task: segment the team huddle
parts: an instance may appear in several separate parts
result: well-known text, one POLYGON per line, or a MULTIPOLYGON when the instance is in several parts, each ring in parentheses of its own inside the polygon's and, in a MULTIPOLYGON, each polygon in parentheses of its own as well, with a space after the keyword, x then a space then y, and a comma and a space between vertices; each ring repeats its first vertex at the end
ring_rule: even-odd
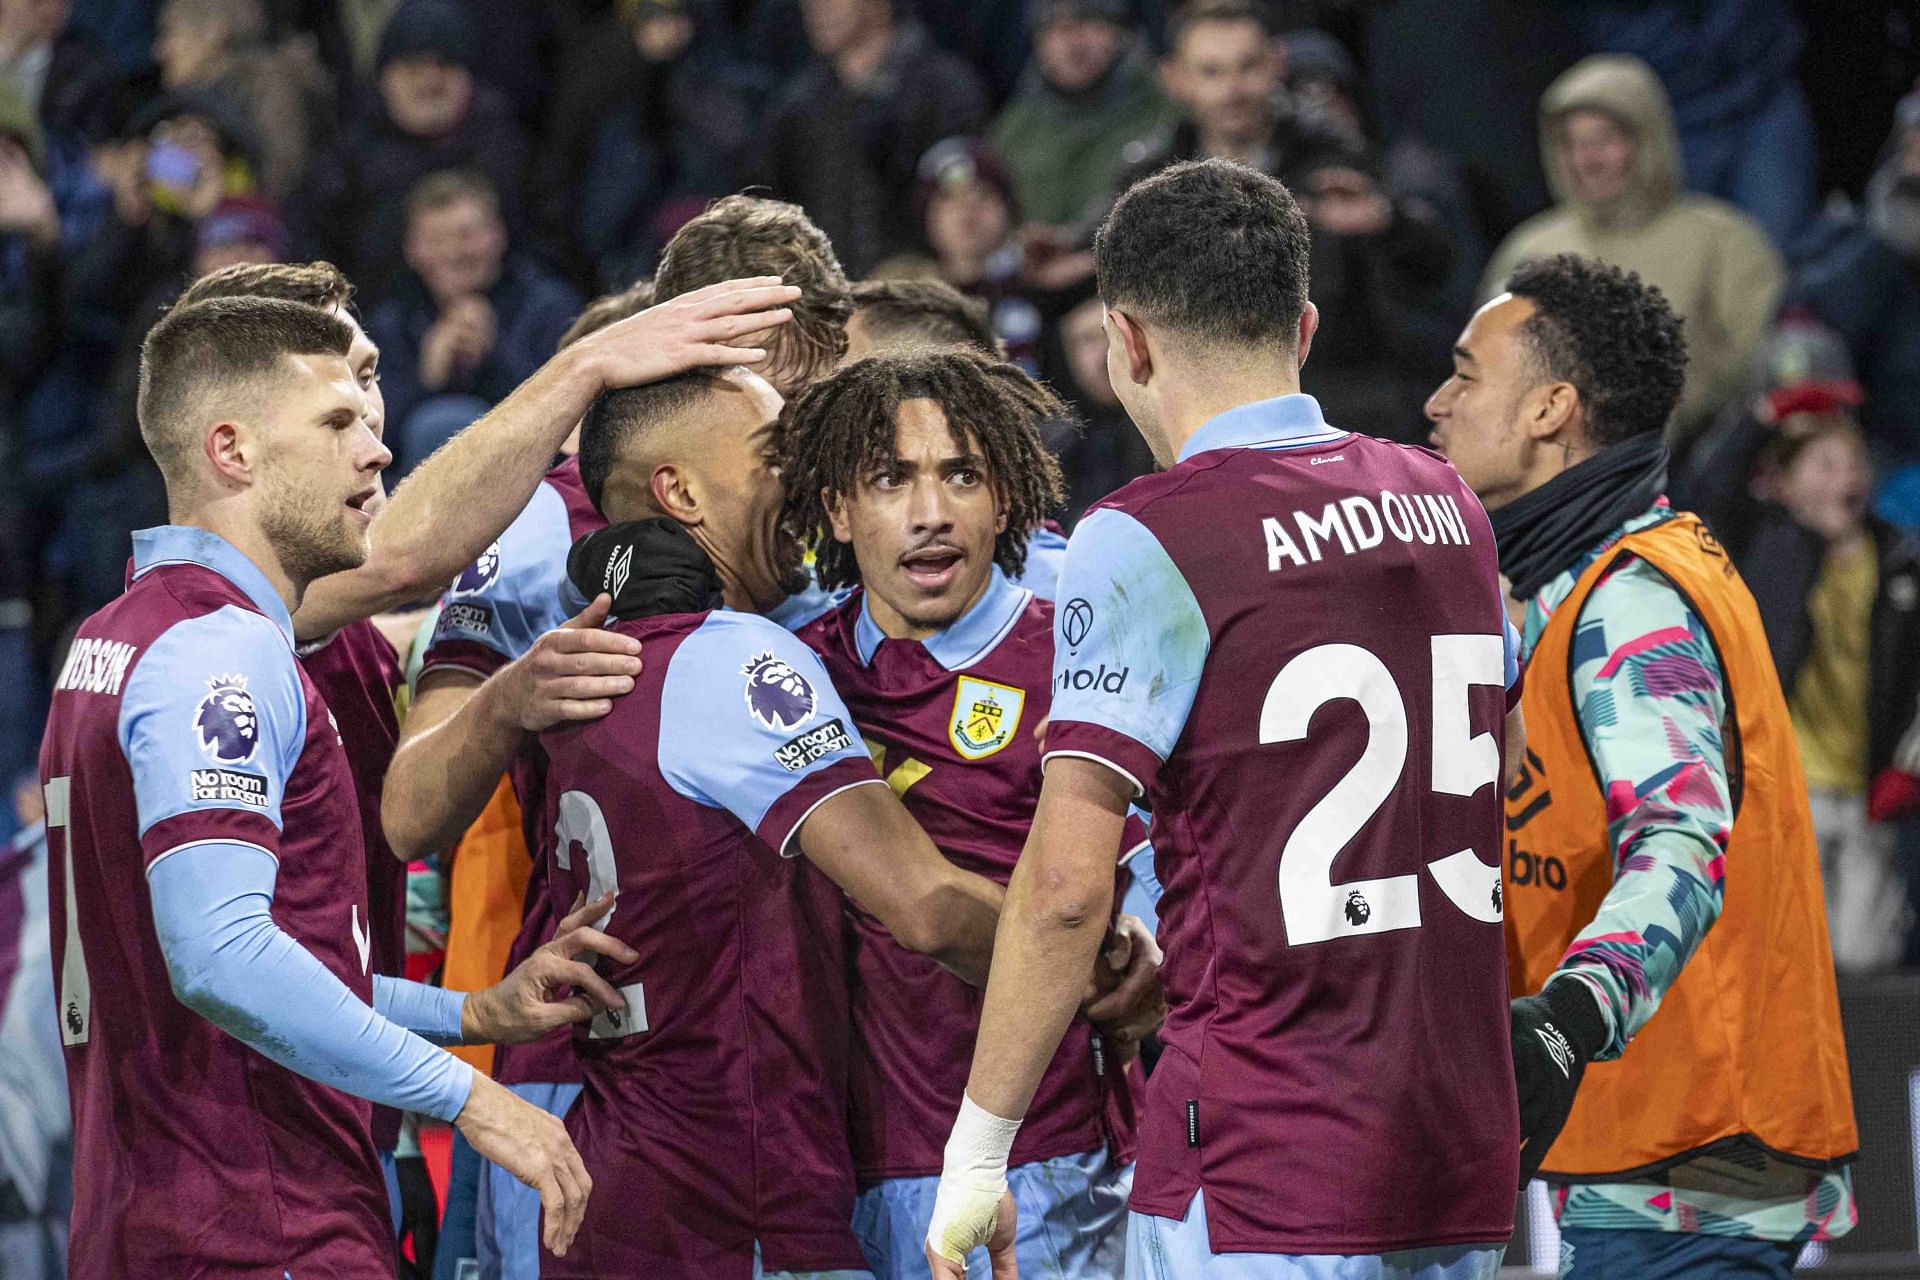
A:
POLYGON ((1746 1143, 1775 1162, 1777 1208, 1821 1200, 1827 1228, 1849 1221, 1853 1130, 1830 971, 1792 962, 1826 937, 1784 707, 1748 694, 1745 590, 1683 515, 1565 499, 1568 475, 1650 450, 1673 399, 1627 430, 1577 332, 1580 310, 1644 321, 1620 350, 1683 362, 1677 321, 1637 279, 1572 257, 1531 265, 1471 324, 1429 409, 1444 455, 1340 430, 1300 388, 1318 317, 1307 293, 1307 223, 1282 185, 1241 165, 1204 160, 1145 178, 1117 202, 1094 243, 1113 388, 1162 468, 1100 501, 1061 538, 1062 476, 1041 435, 1068 412, 936 291, 848 285, 825 238, 794 205, 736 195, 678 232, 652 282, 592 305, 544 369, 386 494, 377 358, 332 267, 233 267, 194 283, 145 341, 140 428, 167 482, 171 524, 136 535, 126 594, 82 625, 55 694, 44 747, 55 976, 75 1124, 74 1276, 392 1276, 399 1216, 393 1156, 404 1111, 448 1122, 480 1158, 476 1242, 482 1275, 579 1277, 1493 1277, 1513 1230, 1516 1190, 1538 1170, 1595 1196, 1746 1143), (463 994, 404 978, 405 868, 488 821, 532 860, 523 918, 501 980, 463 994), (1713 739, 1642 787, 1563 715, 1598 681, 1654 663, 1713 739), (1612 839, 1672 793, 1703 811, 1698 904, 1641 926, 1664 853, 1616 858, 1612 839), (1645 566, 1678 590, 1666 628, 1626 642, 1586 614, 1645 566), (440 592, 411 687, 375 616, 440 592), (1566 894, 1503 878, 1511 830, 1575 870, 1566 894), (1158 934, 1119 907, 1144 881, 1158 884, 1158 934), (1521 761, 1551 773, 1559 807, 1533 806, 1521 761), (1697 1106, 1642 1120, 1694 1070, 1697 1106), (441 1046, 501 1045, 485 1074, 441 1046), (1722 974, 1718 1004, 1687 984, 1706 959, 1722 974), (1517 576, 1513 546, 1573 590, 1517 576), (1704 635, 1699 672, 1672 655, 1704 635))

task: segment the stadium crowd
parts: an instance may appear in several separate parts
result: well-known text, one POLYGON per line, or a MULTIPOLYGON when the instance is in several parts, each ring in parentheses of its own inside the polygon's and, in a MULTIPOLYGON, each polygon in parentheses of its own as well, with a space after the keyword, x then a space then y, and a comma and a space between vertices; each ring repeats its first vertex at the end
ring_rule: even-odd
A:
MULTIPOLYGON (((12 783, 0 819, 19 856, 46 818, 35 772, 52 687, 77 624, 127 589, 130 535, 168 523, 165 487, 141 431, 142 345, 154 323, 196 281, 226 267, 329 261, 353 282, 352 305, 377 352, 390 490, 534 377, 558 351, 650 299, 754 272, 664 249, 679 231, 731 192, 749 191, 802 206, 853 285, 788 278, 809 295, 795 311, 796 350, 807 342, 817 297, 848 334, 849 357, 940 311, 944 334, 994 352, 1050 386, 1039 431, 1061 469, 1057 486, 1038 485, 1034 555, 1094 502, 1156 467, 1110 383, 1102 303, 1095 293, 1093 235, 1132 183, 1183 159, 1227 158, 1282 179, 1311 226, 1312 357, 1301 375, 1332 425, 1393 441, 1425 444, 1463 326, 1528 261, 1574 252, 1637 272, 1682 318, 1689 358, 1667 433, 1674 506, 1699 513, 1752 586, 1806 769, 1835 959, 1842 974, 1920 969, 1920 14, 1913 6, 1779 0, 0 0, 0 774, 12 783)), ((469 929, 469 951, 445 958, 448 988, 478 988, 499 978, 506 959, 525 871, 486 888, 487 822, 394 796, 382 812, 395 850, 413 852, 404 969, 422 977, 439 969, 450 930, 469 929), (492 895, 515 917, 491 943, 451 916, 492 895), (470 826, 466 896, 448 893, 443 857, 470 826)), ((399 742, 403 761, 432 750, 429 733, 464 713, 444 680, 399 742)), ((423 1260, 440 1228, 418 1182, 400 1186, 423 1260)), ((0 1091, 49 1088, 22 1057, 0 1068, 0 1091)), ((417 671, 426 634, 389 629, 417 671)), ((503 769, 476 768, 476 805, 503 769)), ((612 518, 582 457, 593 504, 612 518)))

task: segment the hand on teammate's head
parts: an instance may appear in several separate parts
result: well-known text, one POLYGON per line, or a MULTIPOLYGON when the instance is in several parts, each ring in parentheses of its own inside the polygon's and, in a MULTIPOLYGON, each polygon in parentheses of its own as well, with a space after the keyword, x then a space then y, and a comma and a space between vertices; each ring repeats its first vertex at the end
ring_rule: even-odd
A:
POLYGON ((793 318, 788 305, 800 299, 801 289, 782 283, 778 277, 766 276, 719 282, 672 298, 582 338, 569 349, 596 371, 600 385, 607 388, 642 385, 702 366, 759 365, 767 361, 771 337, 793 318))

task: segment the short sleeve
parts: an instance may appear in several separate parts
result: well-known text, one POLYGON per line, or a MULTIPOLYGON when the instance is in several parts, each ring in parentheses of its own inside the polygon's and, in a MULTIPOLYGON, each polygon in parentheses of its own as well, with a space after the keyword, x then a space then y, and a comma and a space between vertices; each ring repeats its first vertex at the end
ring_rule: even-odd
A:
POLYGON ((1083 520, 1070 539, 1062 571, 1055 617, 1054 691, 1046 759, 1076 755, 1102 761, 1128 777, 1138 793, 1149 788, 1184 730, 1210 646, 1209 627, 1190 586, 1154 535, 1132 515, 1102 507, 1083 520))
POLYGON ((813 809, 839 790, 880 779, 850 715, 816 654, 794 636, 763 617, 723 611, 713 614, 673 653, 663 680, 658 754, 666 779, 675 791, 698 804, 730 812, 772 848, 784 853, 791 836, 813 809))
POLYGON ((1056 600, 1069 539, 1050 522, 1033 530, 1027 543, 1025 564, 1020 574, 1011 580, 1014 585, 1032 590, 1039 599, 1056 600))
POLYGON ((216 840, 251 844, 277 857, 285 786, 302 751, 306 733, 306 701, 293 653, 285 636, 273 622, 249 610, 230 606, 173 625, 150 646, 129 675, 122 697, 117 733, 132 776, 143 853, 148 864, 186 844, 216 840))
POLYGON ((440 614, 422 664, 421 675, 443 668, 466 670, 484 678, 527 652, 540 635, 567 620, 565 559, 570 546, 570 527, 563 497, 549 485, 542 484, 503 535, 453 581, 442 603, 440 614))
POLYGON ((1503 649, 1503 678, 1506 690, 1506 708, 1509 713, 1520 703, 1524 688, 1520 659, 1521 637, 1506 611, 1502 601, 1501 614, 1503 649))

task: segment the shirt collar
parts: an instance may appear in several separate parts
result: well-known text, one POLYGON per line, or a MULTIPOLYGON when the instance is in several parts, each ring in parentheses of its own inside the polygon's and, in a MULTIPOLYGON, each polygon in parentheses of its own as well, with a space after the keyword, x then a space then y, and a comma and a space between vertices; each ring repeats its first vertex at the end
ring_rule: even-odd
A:
POLYGON ((1242 405, 1210 418, 1188 440, 1178 453, 1181 463, 1202 452, 1226 448, 1288 449, 1333 442, 1349 434, 1327 425, 1317 401, 1313 396, 1295 393, 1242 405))
MULTIPOLYGON (((997 565, 992 568, 989 582, 980 599, 953 624, 921 643, 926 650, 945 670, 956 671, 968 668, 993 649, 1009 632, 1033 595, 1032 590, 1013 585, 997 565)), ((862 664, 870 664, 881 641, 887 638, 870 613, 870 596, 863 591, 855 629, 855 647, 862 664)))
POLYGON ((132 535, 135 581, 152 569, 171 564, 195 564, 214 571, 238 588, 260 613, 272 620, 293 643, 293 629, 287 605, 262 571, 235 546, 218 535, 196 527, 168 525, 137 531, 132 535))

